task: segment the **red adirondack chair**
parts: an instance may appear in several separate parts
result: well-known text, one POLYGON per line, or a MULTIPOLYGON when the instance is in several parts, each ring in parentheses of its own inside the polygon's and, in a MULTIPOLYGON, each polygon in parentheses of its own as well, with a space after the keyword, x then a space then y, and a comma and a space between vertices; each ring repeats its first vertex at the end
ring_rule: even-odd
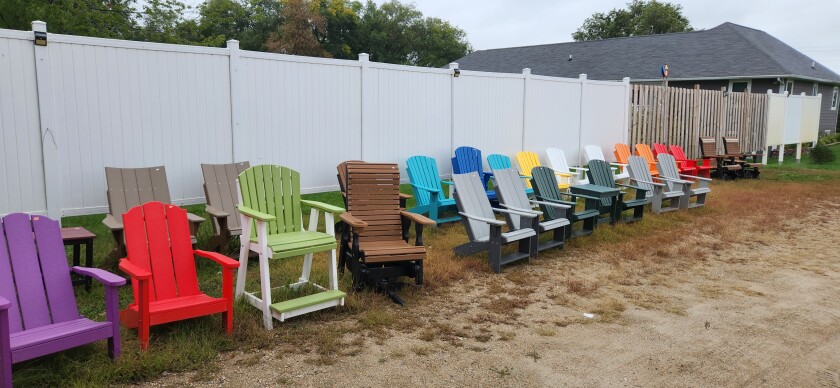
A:
POLYGON ((12 364, 68 349, 104 339, 108 340, 109 355, 112 359, 118 357, 120 352, 120 333, 118 317, 118 287, 125 284, 125 279, 100 269, 76 267, 69 269, 58 223, 46 217, 17 213, 8 215, 0 219, 0 387, 12 387, 12 364), (97 280, 105 286, 106 322, 98 322, 85 318, 79 314, 71 281, 71 271, 97 280))
POLYGON ((713 168, 711 159, 703 159, 699 165, 698 161, 693 159, 688 159, 686 155, 681 146, 675 145, 670 145, 669 148, 676 161, 686 161, 686 163, 693 163, 693 165, 697 171, 696 175, 708 178, 710 177, 710 173, 713 168))
MULTIPOLYGON (((678 159, 675 157, 678 169, 680 174, 693 175, 697 176, 697 165, 695 160, 678 159)), ((668 150, 664 144, 657 143, 653 143, 653 152, 658 161, 659 154, 670 154, 668 150)))
POLYGON ((149 327, 155 325, 223 312, 223 321, 227 334, 233 329, 233 270, 239 267, 239 262, 217 253, 192 249, 187 212, 179 207, 158 202, 149 202, 133 208, 123 215, 124 232, 128 257, 120 261, 120 269, 131 276, 135 302, 120 312, 120 319, 127 328, 137 328, 142 350, 149 348, 149 327), (218 298, 210 297, 199 290, 194 255, 213 260, 222 266, 222 296, 218 298))

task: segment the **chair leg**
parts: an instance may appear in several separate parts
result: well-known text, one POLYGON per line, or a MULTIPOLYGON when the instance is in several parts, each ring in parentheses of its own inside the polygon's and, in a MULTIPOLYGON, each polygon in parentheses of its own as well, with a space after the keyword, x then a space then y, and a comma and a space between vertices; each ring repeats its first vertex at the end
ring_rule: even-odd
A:
POLYGON ((259 308, 262 310, 264 327, 268 330, 273 330, 273 320, 270 309, 271 301, 270 272, 269 274, 268 258, 265 253, 260 253, 259 258, 261 292, 261 298, 262 304, 259 308))
MULTIPOLYGON (((314 254, 310 253, 304 255, 303 266, 301 276, 299 280, 301 282, 309 282, 310 277, 313 258, 314 254)), ((333 259, 335 258, 335 254, 334 249, 331 254, 333 259)))
POLYGON ((420 259, 422 260, 417 260, 415 263, 416 274, 415 275, 415 281, 416 285, 421 286, 422 286, 423 282, 423 276, 424 260, 420 259))
POLYGON ((496 274, 501 272, 501 226, 492 225, 490 231, 488 250, 488 260, 491 268, 496 274))
POLYGON ((139 323, 138 330, 138 339, 140 343, 141 350, 145 351, 149 349, 150 328, 148 322, 143 321, 139 323))
POLYGON ((334 249, 330 251, 329 272, 329 288, 332 290, 338 290, 337 260, 335 248, 334 249))
POLYGON ((10 342, 10 328, 7 310, 0 310, 0 386, 5 387, 12 387, 12 361, 10 342))
POLYGON ((234 297, 238 298, 242 296, 244 292, 250 249, 251 220, 241 215, 242 228, 240 238, 240 251, 239 260, 240 266, 238 267, 237 278, 234 297))

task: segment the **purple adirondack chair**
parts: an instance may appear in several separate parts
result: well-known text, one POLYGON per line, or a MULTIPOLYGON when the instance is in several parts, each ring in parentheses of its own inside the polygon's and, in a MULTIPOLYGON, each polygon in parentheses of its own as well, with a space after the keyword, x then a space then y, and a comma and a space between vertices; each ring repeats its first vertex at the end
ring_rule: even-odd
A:
POLYGON ((58 223, 46 217, 16 213, 0 218, 0 387, 12 387, 12 364, 104 339, 108 340, 109 356, 116 359, 120 352, 118 309, 118 287, 125 284, 125 279, 100 269, 73 267, 72 272, 94 278, 105 286, 107 322, 98 322, 87 319, 79 314, 71 281, 71 270, 68 265, 58 223))

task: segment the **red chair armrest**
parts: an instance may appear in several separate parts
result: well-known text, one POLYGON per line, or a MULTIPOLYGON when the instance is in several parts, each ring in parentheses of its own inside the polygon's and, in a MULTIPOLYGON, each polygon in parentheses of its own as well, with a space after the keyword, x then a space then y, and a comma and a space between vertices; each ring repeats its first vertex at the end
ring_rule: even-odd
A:
POLYGON ((240 263, 237 261, 230 258, 219 253, 200 250, 194 250, 194 253, 197 255, 214 261, 225 268, 234 269, 239 267, 240 263))
POLYGON ((120 270, 126 273, 133 278, 140 280, 147 280, 151 278, 151 273, 133 264, 126 259, 121 259, 119 266, 120 270))

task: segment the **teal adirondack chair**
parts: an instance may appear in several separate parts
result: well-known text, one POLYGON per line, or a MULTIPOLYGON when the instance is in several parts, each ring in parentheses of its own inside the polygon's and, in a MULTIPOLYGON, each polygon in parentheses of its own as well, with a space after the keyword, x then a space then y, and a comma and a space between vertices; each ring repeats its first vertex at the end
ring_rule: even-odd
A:
POLYGON ((440 215, 443 211, 450 210, 455 210, 456 203, 454 199, 450 197, 446 197, 443 189, 442 184, 452 185, 452 182, 441 180, 438 170, 436 160, 428 156, 412 156, 407 161, 407 171, 410 183, 413 189, 416 206, 408 210, 411 212, 419 214, 428 214, 428 218, 432 219, 439 225, 443 223, 459 221, 460 216, 441 218, 440 215))
MULTIPOLYGON (((512 169, 512 164, 511 160, 508 156, 497 154, 492 154, 487 157, 488 164, 492 171, 499 170, 508 169, 512 169)), ((525 193, 530 197, 533 196, 534 190, 526 185, 525 193)), ((525 180, 528 180, 532 177, 528 176, 521 175, 519 176, 525 180)))
POLYGON ((262 311, 265 329, 273 329, 273 317, 282 322, 288 318, 306 313, 344 304, 345 293, 338 289, 335 228, 334 216, 344 213, 344 209, 319 202, 300 199, 300 176, 298 172, 286 167, 267 165, 259 165, 245 170, 239 175, 240 201, 238 208, 241 218, 242 233, 240 237, 241 246, 235 296, 239 298, 244 295, 246 301, 262 311), (302 274, 296 282, 289 284, 289 288, 296 289, 308 283, 322 292, 272 304, 268 260, 294 257, 304 255, 302 274), (324 288, 309 281, 313 255, 318 252, 329 252, 329 288, 324 288), (244 292, 250 251, 256 252, 259 256, 260 282, 261 289, 260 294, 244 292), (311 207, 308 229, 303 228, 301 204, 311 207), (320 211, 324 211, 326 233, 317 231, 320 211))

